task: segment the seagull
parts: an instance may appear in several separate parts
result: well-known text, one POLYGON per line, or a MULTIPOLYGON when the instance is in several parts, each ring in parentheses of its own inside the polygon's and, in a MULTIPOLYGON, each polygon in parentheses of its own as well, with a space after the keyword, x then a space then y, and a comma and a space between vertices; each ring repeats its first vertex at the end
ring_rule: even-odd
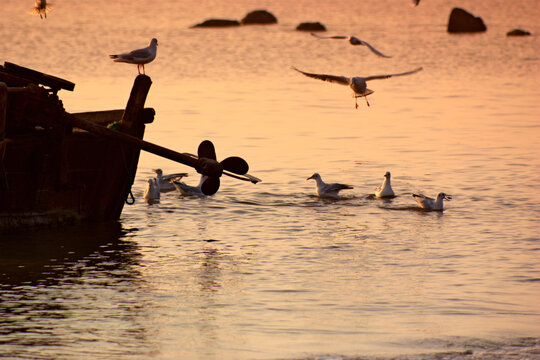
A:
POLYGON ((363 77, 349 77, 332 75, 308 73, 300 70, 295 67, 291 68, 305 75, 306 76, 321 80, 350 86, 353 91, 353 96, 355 99, 355 107, 358 108, 357 99, 359 97, 365 97, 367 105, 370 105, 367 99, 367 95, 371 95, 374 91, 367 88, 366 82, 371 80, 380 79, 386 79, 391 77, 407 75, 413 74, 422 70, 424 68, 420 67, 411 71, 400 73, 395 74, 379 75, 363 77))
POLYGON ((147 181, 147 186, 144 193, 144 198, 147 203, 150 204, 154 203, 159 201, 160 197, 160 190, 159 185, 156 178, 149 178, 147 181))
POLYGON ((201 188, 204 182, 204 181, 209 177, 205 175, 201 175, 200 183, 196 186, 190 186, 182 182, 178 181, 172 181, 173 185, 180 194, 184 196, 194 196, 205 197, 206 195, 202 192, 201 188))
POLYGON ((186 173, 178 173, 166 175, 163 175, 162 169, 157 168, 159 169, 152 169, 156 174, 156 179, 159 186, 160 192, 168 192, 173 191, 177 188, 173 187, 175 186, 170 182, 174 180, 179 180, 183 177, 185 177, 189 175, 186 173))
POLYGON ((418 194, 411 194, 415 199, 422 209, 426 210, 443 211, 443 200, 451 200, 452 197, 440 192, 435 200, 422 194, 416 195, 418 194))
POLYGON ((319 39, 348 39, 349 43, 352 45, 362 45, 366 46, 375 54, 380 57, 386 58, 390 58, 392 56, 388 56, 382 53, 375 49, 375 48, 365 41, 361 40, 354 36, 321 36, 317 34, 312 32, 311 35, 319 39))
POLYGON ((54 5, 55 4, 48 3, 48 5, 46 0, 36 0, 34 8, 32 8, 29 12, 33 14, 37 14, 39 15, 41 19, 46 18, 46 13, 51 10, 54 5))
POLYGON ((314 173, 314 174, 305 180, 315 179, 317 184, 317 192, 319 197, 323 197, 337 199, 341 197, 338 194, 340 190, 349 189, 353 189, 353 187, 349 185, 336 183, 326 184, 318 173, 314 173))
POLYGON ((385 180, 384 178, 382 185, 377 187, 376 189, 375 196, 378 198, 386 198, 395 197, 395 194, 392 188, 391 183, 391 176, 390 172, 387 171, 384 175, 385 180))
POLYGON ((151 41, 149 46, 145 48, 134 50, 130 52, 116 55, 109 55, 112 60, 113 58, 115 62, 122 62, 136 64, 139 74, 141 74, 140 69, 142 66, 142 73, 145 74, 144 65, 154 60, 156 56, 158 41, 154 37, 151 41))
POLYGON ((412 0, 412 1, 414 5, 414 6, 418 6, 418 5, 420 1, 421 0, 412 0))

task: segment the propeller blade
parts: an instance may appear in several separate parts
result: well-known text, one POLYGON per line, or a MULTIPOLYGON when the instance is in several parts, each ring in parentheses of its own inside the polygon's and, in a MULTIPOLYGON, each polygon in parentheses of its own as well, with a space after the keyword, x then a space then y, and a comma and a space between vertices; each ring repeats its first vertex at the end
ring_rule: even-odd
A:
POLYGON ((217 160, 214 146, 212 142, 208 140, 203 140, 205 141, 201 142, 198 148, 198 157, 201 158, 207 158, 215 160, 217 160))
POLYGON ((246 174, 249 170, 249 166, 247 162, 243 159, 239 157, 233 156, 234 157, 229 157, 220 162, 223 166, 224 170, 226 170, 236 174, 242 175, 246 174))
POLYGON ((209 176, 203 183, 201 187, 201 190, 204 194, 209 196, 215 194, 218 190, 220 186, 220 181, 219 177, 217 177, 209 176))

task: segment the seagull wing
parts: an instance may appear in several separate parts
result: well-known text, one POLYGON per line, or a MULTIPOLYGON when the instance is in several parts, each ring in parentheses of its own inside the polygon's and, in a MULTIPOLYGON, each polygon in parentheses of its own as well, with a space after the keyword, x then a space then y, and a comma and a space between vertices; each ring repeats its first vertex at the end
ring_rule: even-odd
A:
POLYGON ((386 58, 390 58, 392 56, 388 56, 382 53, 377 50, 372 46, 368 43, 366 41, 360 40, 361 43, 369 48, 372 52, 378 56, 386 58))
POLYGON ((327 184, 323 189, 324 192, 329 193, 333 192, 337 192, 344 189, 353 189, 353 187, 349 185, 337 183, 333 183, 331 184, 327 184))
POLYGON ((416 69, 411 71, 400 73, 395 74, 379 75, 364 77, 365 81, 377 79, 386 79, 392 77, 408 75, 416 73, 422 70, 424 68, 420 67, 416 69))
POLYGON ((306 76, 317 79, 321 80, 340 84, 345 85, 349 85, 350 83, 350 78, 343 76, 337 76, 333 75, 321 74, 308 73, 300 70, 294 67, 291 68, 301 73, 306 76))
POLYGON ((349 37, 345 36, 321 36, 316 34, 312 32, 311 31, 311 35, 317 38, 322 39, 346 39, 349 37))
POLYGON ((171 180, 179 180, 179 178, 186 177, 189 175, 186 173, 173 173, 175 174, 170 174, 162 176, 162 178, 164 182, 168 182, 171 180))

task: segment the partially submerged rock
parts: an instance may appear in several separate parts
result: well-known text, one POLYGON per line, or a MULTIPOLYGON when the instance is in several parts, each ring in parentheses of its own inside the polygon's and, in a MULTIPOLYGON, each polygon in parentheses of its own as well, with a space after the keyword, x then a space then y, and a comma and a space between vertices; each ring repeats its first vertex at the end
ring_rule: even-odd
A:
POLYGON ((208 19, 203 22, 194 25, 190 27, 192 28, 203 27, 227 27, 240 26, 240 22, 238 20, 222 19, 208 19))
POLYGON ((510 36, 530 36, 531 34, 530 32, 520 29, 515 29, 510 31, 505 35, 510 36))
POLYGON ((462 8, 453 8, 450 15, 447 30, 450 33, 473 32, 483 32, 487 30, 487 28, 483 21, 481 17, 476 17, 462 8))
POLYGON ((277 23, 277 19, 274 15, 269 12, 265 10, 256 10, 249 13, 241 20, 241 24, 243 25, 252 24, 273 24, 277 23))
POLYGON ((301 22, 296 28, 296 30, 301 31, 326 31, 326 27, 322 24, 319 22, 301 22))

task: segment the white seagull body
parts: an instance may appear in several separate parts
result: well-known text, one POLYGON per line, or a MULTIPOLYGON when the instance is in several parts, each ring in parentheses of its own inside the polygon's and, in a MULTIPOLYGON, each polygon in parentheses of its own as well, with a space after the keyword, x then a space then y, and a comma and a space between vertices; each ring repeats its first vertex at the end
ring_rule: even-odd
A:
POLYGON ((42 19, 47 17, 46 15, 48 11, 50 11, 54 5, 54 4, 49 3, 48 4, 46 0, 36 0, 34 8, 32 8, 29 12, 33 14, 38 14, 42 19))
POLYGON ((160 190, 159 185, 156 178, 151 178, 147 180, 147 186, 144 193, 144 198, 147 203, 150 204, 157 202, 160 198, 160 190))
POLYGON ((357 99, 359 97, 365 97, 367 105, 369 106, 369 102, 367 100, 367 96, 373 93, 374 91, 367 88, 367 81, 379 79, 386 79, 392 77, 408 75, 413 74, 422 70, 422 66, 414 70, 406 72, 394 74, 378 75, 363 77, 349 77, 332 75, 308 73, 300 70, 294 67, 291 68, 306 76, 317 79, 348 86, 353 90, 353 96, 355 99, 355 107, 358 108, 357 99))
POLYGON ((382 53, 376 49, 367 42, 357 38, 358 37, 352 36, 322 36, 318 35, 315 33, 311 33, 311 35, 319 39, 347 39, 351 45, 363 45, 367 47, 376 55, 380 57, 386 58, 390 58, 392 56, 388 56, 382 53))
POLYGON ((378 198, 384 198, 395 197, 395 194, 392 188, 391 183, 391 176, 390 172, 386 172, 384 176, 384 179, 382 185, 377 187, 376 189, 375 196, 378 198))
POLYGON ((332 183, 328 184, 323 181, 321 177, 318 173, 315 173, 310 177, 305 180, 315 179, 317 184, 317 193, 319 197, 322 197, 336 199, 340 198, 339 191, 346 189, 353 189, 353 187, 349 185, 337 183, 332 183))
POLYGON ((411 194, 415 199, 422 209, 426 210, 443 211, 443 200, 451 200, 451 196, 449 196, 444 193, 439 193, 436 199, 431 198, 426 196, 422 194, 411 194))
POLYGON ((195 196, 204 197, 206 196, 202 191, 201 187, 204 182, 207 178, 207 176, 205 175, 201 175, 200 183, 196 186, 190 186, 182 182, 178 181, 172 181, 173 186, 174 186, 179 193, 184 196, 195 196))
POLYGON ((158 41, 154 37, 151 41, 149 46, 141 49, 134 50, 128 53, 119 54, 115 55, 109 55, 112 60, 113 58, 115 62, 122 62, 134 64, 137 64, 137 68, 140 75, 141 74, 140 69, 142 66, 142 72, 144 75, 144 65, 154 60, 156 56, 158 41))
POLYGON ((189 175, 186 173, 177 173, 165 175, 163 175, 162 169, 152 169, 156 174, 156 179, 159 186, 160 192, 168 192, 176 190, 175 186, 170 182, 174 180, 179 180, 183 177, 185 177, 189 175))

